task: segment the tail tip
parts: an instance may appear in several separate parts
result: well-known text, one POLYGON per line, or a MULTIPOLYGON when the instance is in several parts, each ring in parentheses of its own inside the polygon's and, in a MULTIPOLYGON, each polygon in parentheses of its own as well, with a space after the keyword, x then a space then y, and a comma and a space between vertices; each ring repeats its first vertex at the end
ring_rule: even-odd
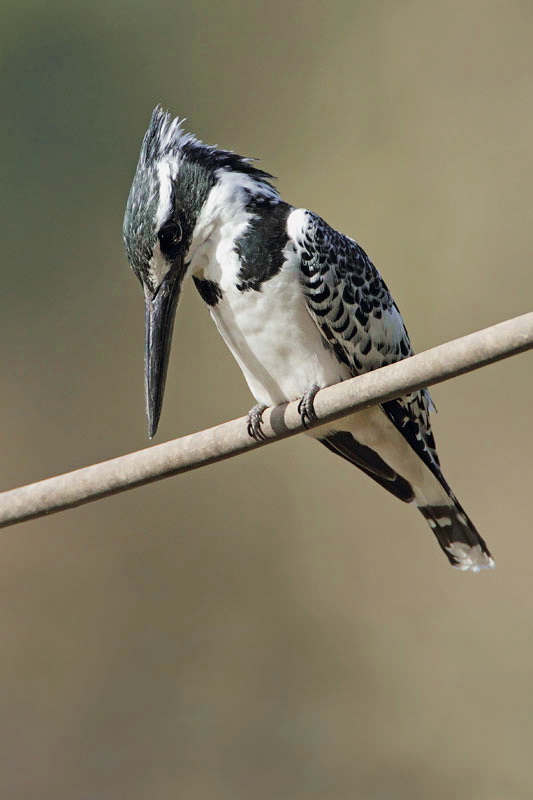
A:
POLYGON ((484 569, 493 569, 495 566, 495 562, 488 551, 484 550, 480 544, 471 546, 463 542, 451 542, 445 549, 454 567, 461 571, 468 571, 476 573, 484 569))

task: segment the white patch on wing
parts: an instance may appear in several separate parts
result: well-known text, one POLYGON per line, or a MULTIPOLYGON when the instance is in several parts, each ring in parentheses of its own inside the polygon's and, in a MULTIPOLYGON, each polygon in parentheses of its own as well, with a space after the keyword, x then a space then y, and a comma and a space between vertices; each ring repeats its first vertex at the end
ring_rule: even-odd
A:
POLYGON ((306 209, 300 208, 290 213, 287 220, 287 231, 291 239, 296 242, 301 239, 304 234, 308 224, 307 212, 306 209))
POLYGON ((494 568, 495 564, 494 560, 483 551, 480 545, 476 545, 471 547, 464 543, 454 542, 445 549, 459 562, 453 566, 462 571, 467 571, 478 572, 482 569, 487 568, 494 568))
MULTIPOLYGON (((394 346, 402 341, 406 337, 405 328, 402 317, 395 305, 383 313, 381 324, 385 337, 384 341, 394 346)), ((377 329, 379 326, 374 319, 372 320, 371 326, 376 325, 377 329)))

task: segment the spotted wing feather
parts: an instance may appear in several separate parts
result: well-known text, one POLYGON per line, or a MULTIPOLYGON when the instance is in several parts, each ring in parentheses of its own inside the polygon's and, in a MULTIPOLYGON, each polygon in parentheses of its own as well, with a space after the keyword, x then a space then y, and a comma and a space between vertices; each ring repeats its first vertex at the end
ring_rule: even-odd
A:
MULTIPOLYGON (((306 211, 306 223, 302 230, 301 237, 295 244, 300 256, 301 277, 310 313, 320 330, 327 345, 354 376, 391 364, 414 354, 408 334, 397 306, 381 276, 365 252, 355 241, 333 229, 317 215, 306 211)), ((442 479, 429 417, 432 402, 428 390, 422 390, 383 404, 382 408, 412 447, 438 477, 442 479)))

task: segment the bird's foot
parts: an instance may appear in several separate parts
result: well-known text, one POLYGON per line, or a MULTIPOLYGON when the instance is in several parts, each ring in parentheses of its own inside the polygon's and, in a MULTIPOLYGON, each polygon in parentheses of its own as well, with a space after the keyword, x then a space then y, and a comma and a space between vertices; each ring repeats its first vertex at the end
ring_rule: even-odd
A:
POLYGON ((258 402, 247 414, 247 431, 250 437, 259 442, 266 438, 262 430, 262 415, 268 406, 258 402))
POLYGON ((308 429, 308 423, 316 420, 317 416, 314 407, 314 399, 321 387, 315 384, 313 384, 303 395, 298 405, 298 412, 300 415, 304 428, 308 429))

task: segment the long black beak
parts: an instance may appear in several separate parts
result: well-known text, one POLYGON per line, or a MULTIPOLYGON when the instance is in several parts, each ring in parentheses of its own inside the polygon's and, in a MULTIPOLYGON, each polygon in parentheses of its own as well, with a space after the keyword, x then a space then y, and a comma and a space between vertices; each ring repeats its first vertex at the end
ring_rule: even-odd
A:
POLYGON ((180 293, 183 276, 182 270, 174 267, 169 271, 154 296, 145 285, 145 391, 149 434, 150 440, 156 433, 162 408, 175 314, 180 293))

